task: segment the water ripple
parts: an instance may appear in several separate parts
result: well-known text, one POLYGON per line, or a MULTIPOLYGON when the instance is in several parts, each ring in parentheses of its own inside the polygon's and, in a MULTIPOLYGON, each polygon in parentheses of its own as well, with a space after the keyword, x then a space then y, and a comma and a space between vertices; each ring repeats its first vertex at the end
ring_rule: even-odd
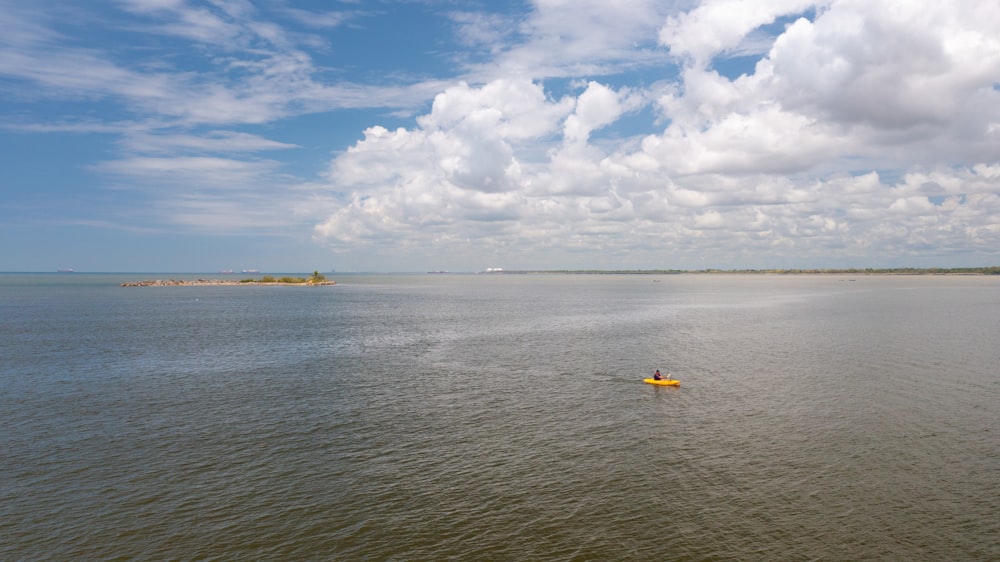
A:
POLYGON ((849 284, 826 278, 671 277, 654 284, 646 276, 403 277, 339 284, 334 292, 246 291, 242 288, 186 289, 137 294, 86 286, 40 298, 16 294, 18 321, 0 318, 0 406, 6 417, 0 436, 0 558, 21 560, 139 558, 159 559, 600 560, 724 559, 839 560, 851 559, 988 560, 999 557, 996 484, 1000 466, 996 410, 1000 291, 992 280, 866 278, 849 284), (681 388, 655 388, 638 381, 654 367, 677 373, 681 388))

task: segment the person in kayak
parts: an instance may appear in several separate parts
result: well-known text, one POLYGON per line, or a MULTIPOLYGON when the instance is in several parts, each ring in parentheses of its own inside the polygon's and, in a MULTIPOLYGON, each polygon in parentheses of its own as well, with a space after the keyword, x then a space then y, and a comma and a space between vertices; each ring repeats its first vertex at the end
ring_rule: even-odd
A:
POLYGON ((657 369, 654 374, 653 377, 654 380, 662 380, 662 377, 660 371, 657 369))

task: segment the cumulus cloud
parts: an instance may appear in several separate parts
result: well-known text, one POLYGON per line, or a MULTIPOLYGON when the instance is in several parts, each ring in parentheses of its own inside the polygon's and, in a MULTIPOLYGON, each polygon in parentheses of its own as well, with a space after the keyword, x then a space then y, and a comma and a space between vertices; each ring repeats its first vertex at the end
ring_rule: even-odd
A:
POLYGON ((827 4, 813 0, 770 0, 766 2, 756 2, 749 0, 706 0, 692 10, 668 18, 659 32, 659 41, 668 47, 674 56, 691 59, 695 65, 707 65, 712 57, 737 48, 751 32, 763 25, 772 23, 779 17, 803 12, 808 9, 827 4))
MULTIPOLYGON (((629 97, 629 90, 591 81, 571 96, 555 100, 538 81, 494 80, 475 87, 463 84, 438 95, 430 113, 417 119, 418 127, 393 131, 369 129, 364 140, 335 159, 328 179, 349 201, 332 218, 316 228, 317 237, 340 247, 395 238, 429 243, 443 231, 492 249, 560 238, 570 247, 600 252, 612 247, 650 263, 696 260, 699 247, 727 264, 818 263, 831 259, 866 263, 904 260, 924 255, 930 247, 960 249, 972 255, 997 256, 1000 180, 995 173, 1000 145, 1000 44, 995 36, 1000 9, 977 2, 927 5, 923 3, 791 0, 761 4, 732 0, 708 1, 689 11, 665 18, 657 37, 683 67, 674 86, 629 97), (790 23, 775 35, 752 72, 730 79, 713 70, 713 60, 739 49, 750 36, 783 17, 790 23), (664 129, 611 143, 593 143, 590 135, 636 109, 626 99, 649 101, 667 123, 664 129), (428 230, 425 217, 430 213, 439 220, 428 230), (472 224, 484 220, 495 225, 488 230, 472 224), (494 197, 470 203, 478 193, 494 197)), ((536 26, 546 26, 555 4, 543 3, 536 26)))
MULTIPOLYGON (((330 181, 352 190, 349 205, 316 229, 321 236, 342 245, 366 239, 400 235, 412 238, 439 237, 456 222, 492 222, 512 220, 520 216, 523 162, 517 153, 533 140, 546 137, 556 131, 563 116, 572 108, 571 103, 548 100, 539 86, 528 81, 499 80, 480 88, 459 84, 437 95, 430 113, 418 119, 420 127, 414 130, 374 127, 365 131, 365 138, 334 161, 328 173, 330 181)), ((481 225, 469 229, 468 236, 482 231, 481 225)), ((455 228, 454 237, 463 238, 461 229, 455 228)))
POLYGON ((66 15, 87 10, 69 2, 53 15, 25 3, 0 0, 11 31, 0 37, 0 86, 11 99, 108 104, 113 118, 55 116, 40 125, 7 115, 0 125, 11 131, 88 131, 117 136, 119 153, 86 168, 108 179, 111 188, 149 194, 163 224, 236 226, 306 220, 316 239, 349 261, 380 254, 386 264, 434 258, 472 268, 482 260, 526 267, 740 267, 908 264, 950 253, 965 263, 996 260, 1000 245, 1000 4, 982 1, 748 0, 532 1, 523 12, 478 11, 470 4, 437 15, 455 34, 409 60, 435 59, 417 71, 397 67, 374 78, 331 63, 342 31, 374 23, 384 11, 308 12, 281 2, 200 2, 185 0, 126 0, 113 4, 129 18, 101 28, 138 40, 103 49, 67 39, 77 24, 66 15), (320 177, 290 177, 281 157, 315 151, 334 154, 320 177), (181 46, 160 60, 135 55, 162 43, 181 46), (295 136, 306 115, 319 115, 324 127, 295 136), (356 108, 377 109, 362 116, 342 113, 356 108))
POLYGON ((966 3, 959 10, 952 4, 900 2, 844 2, 833 4, 813 22, 803 19, 796 21, 776 41, 765 63, 757 72, 768 76, 769 86, 785 107, 840 123, 872 126, 879 129, 917 128, 922 126, 943 127, 960 117, 977 91, 990 91, 1000 75, 1000 38, 990 31, 1000 24, 1000 9, 984 10, 981 2, 966 3))
POLYGON ((564 137, 568 142, 577 143, 583 143, 587 141, 591 131, 612 123, 618 119, 623 112, 622 104, 618 94, 606 86, 592 81, 583 93, 578 97, 574 113, 566 119, 564 137))

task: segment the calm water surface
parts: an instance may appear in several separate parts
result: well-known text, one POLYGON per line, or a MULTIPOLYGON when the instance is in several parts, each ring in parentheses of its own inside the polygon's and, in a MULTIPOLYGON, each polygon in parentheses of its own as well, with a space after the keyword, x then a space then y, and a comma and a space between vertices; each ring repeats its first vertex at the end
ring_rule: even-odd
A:
POLYGON ((342 276, 335 287, 119 287, 117 283, 145 276, 2 274, 0 289, 0 560, 164 559, 469 560, 997 560, 1000 556, 1000 277, 612 275, 446 275, 342 276), (658 368, 683 380, 680 388, 652 387, 639 381, 658 368))

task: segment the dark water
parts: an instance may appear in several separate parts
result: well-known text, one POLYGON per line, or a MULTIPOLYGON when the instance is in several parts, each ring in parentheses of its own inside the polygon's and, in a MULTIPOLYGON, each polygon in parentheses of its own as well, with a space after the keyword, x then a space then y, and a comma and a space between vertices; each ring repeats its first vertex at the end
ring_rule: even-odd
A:
POLYGON ((1000 558, 1000 277, 615 276, 344 276, 336 287, 117 287, 129 275, 0 275, 0 559, 539 560, 992 560, 1000 558), (681 378, 681 388, 654 387, 639 382, 657 368, 681 378))

